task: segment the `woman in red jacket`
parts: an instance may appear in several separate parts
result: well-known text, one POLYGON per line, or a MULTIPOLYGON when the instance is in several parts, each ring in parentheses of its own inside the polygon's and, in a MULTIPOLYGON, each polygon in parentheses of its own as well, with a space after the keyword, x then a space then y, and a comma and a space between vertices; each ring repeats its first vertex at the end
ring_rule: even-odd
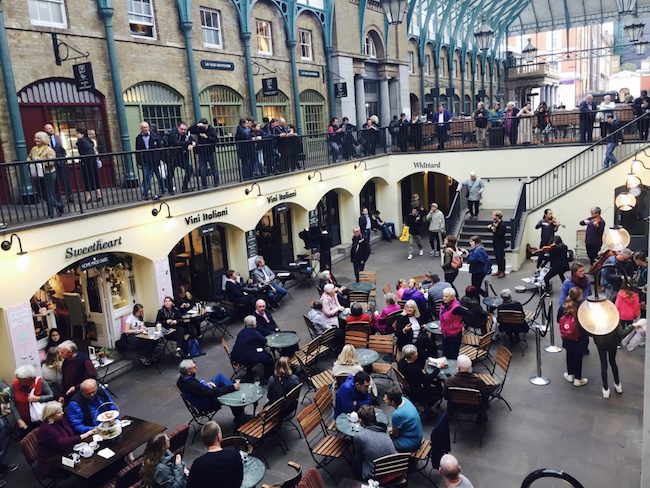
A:
POLYGON ((54 464, 47 461, 54 456, 68 455, 71 452, 74 445, 90 437, 94 434, 98 432, 97 428, 91 430, 80 435, 76 435, 64 414, 62 404, 56 401, 50 401, 44 406, 43 413, 43 424, 37 429, 38 449, 38 455, 37 470, 41 478, 52 478, 59 477, 63 472, 54 464))

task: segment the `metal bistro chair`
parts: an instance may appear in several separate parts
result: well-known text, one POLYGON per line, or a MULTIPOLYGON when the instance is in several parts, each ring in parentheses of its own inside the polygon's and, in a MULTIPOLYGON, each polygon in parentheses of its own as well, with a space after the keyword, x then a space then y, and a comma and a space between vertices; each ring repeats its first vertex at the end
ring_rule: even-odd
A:
POLYGON ((480 391, 475 389, 456 387, 451 387, 447 389, 447 397, 448 411, 452 419, 454 426, 454 434, 453 441, 456 443, 458 427, 461 423, 466 423, 479 424, 479 447, 482 447, 482 440, 485 429, 485 420, 481 421, 481 417, 485 412, 485 408, 483 404, 483 399, 480 391))
POLYGON ((372 478, 380 482, 382 487, 404 487, 408 486, 408 479, 407 479, 410 457, 410 453, 396 453, 376 459, 372 462, 372 478))
POLYGON ((188 424, 189 427, 194 423, 197 427, 192 438, 192 444, 196 436, 204 424, 213 419, 217 412, 220 408, 208 411, 201 411, 194 406, 188 398, 179 390, 181 398, 192 418, 188 424))
POLYGON ((512 357, 512 353, 506 346, 502 345, 498 349, 496 354, 494 367, 491 373, 480 373, 476 375, 487 385, 493 388, 490 395, 489 401, 496 399, 503 401, 511 412, 512 410, 510 405, 502 395, 503 390, 509 369, 512 357))
POLYGON ((231 351, 230 347, 225 338, 222 338, 221 344, 223 348, 226 353, 230 363, 233 370, 233 375, 231 376, 231 380, 235 378, 240 378, 243 376, 251 375, 250 374, 253 368, 254 367, 240 364, 233 360, 231 355, 231 351))
POLYGON ((318 333, 313 322, 312 322, 306 314, 304 314, 303 317, 306 326, 312 340, 318 336, 318 333))
POLYGON ((270 485, 271 484, 263 484, 261 488, 295 488, 298 484, 303 476, 302 471, 302 466, 294 461, 288 461, 287 465, 295 470, 295 474, 290 478, 282 483, 270 485))
POLYGON ((518 311, 500 310, 498 313, 497 318, 499 325, 499 332, 507 333, 508 329, 513 329, 517 331, 517 334, 524 334, 520 341, 523 343, 522 352, 523 357, 528 346, 526 335, 530 328, 530 324, 526 317, 526 314, 518 311))

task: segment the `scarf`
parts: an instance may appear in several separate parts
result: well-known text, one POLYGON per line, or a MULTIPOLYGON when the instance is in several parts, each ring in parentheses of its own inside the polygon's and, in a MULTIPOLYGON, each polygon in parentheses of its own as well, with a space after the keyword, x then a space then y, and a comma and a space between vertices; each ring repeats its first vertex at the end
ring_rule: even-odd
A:
POLYGON ((577 277, 577 275, 573 274, 571 274, 571 281, 577 286, 581 289, 583 290, 587 287, 588 283, 588 279, 586 275, 581 278, 577 277))

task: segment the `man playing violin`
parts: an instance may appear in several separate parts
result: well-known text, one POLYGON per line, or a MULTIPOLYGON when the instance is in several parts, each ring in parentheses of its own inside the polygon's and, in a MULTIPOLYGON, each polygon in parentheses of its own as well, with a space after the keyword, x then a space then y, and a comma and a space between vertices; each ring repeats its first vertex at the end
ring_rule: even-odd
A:
POLYGON ((605 222, 601 215, 601 211, 600 207, 593 207, 590 211, 591 216, 579 222, 580 226, 587 226, 585 236, 585 245, 587 254, 592 265, 593 265, 596 260, 602 245, 602 239, 605 226, 605 222))
MULTIPOLYGON (((555 235, 561 224, 558 220, 554 218, 552 209, 548 208, 544 210, 544 216, 535 226, 536 229, 541 229, 540 248, 542 248, 551 244, 555 235)), ((537 267, 540 268, 544 260, 540 257, 537 262, 537 267)))

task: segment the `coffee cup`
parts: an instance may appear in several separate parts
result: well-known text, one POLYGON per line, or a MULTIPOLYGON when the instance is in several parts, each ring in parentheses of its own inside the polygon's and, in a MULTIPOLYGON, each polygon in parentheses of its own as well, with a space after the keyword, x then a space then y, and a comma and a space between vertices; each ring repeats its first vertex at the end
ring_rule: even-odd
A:
POLYGON ((98 442, 94 440, 89 443, 89 447, 94 450, 95 450, 99 448, 99 446, 98 442))
POLYGON ((93 450, 90 446, 85 446, 80 452, 81 456, 85 458, 88 458, 92 456, 94 451, 93 450))
POLYGON ((352 411, 348 416, 349 420, 353 423, 355 423, 359 421, 359 418, 357 412, 352 411))
POLYGON ((159 323, 157 323, 156 326, 156 332, 160 334, 162 331, 162 325, 159 323))

